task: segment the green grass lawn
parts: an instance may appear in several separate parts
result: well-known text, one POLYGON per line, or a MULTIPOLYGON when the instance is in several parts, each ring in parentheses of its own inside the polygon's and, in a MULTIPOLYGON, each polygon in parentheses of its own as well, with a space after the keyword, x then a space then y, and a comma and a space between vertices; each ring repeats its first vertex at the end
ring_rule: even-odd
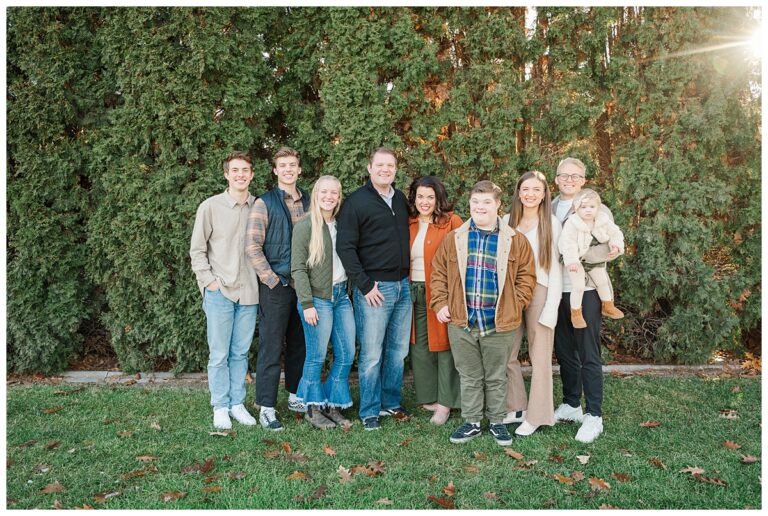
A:
MULTIPOLYGON (((205 389, 104 386, 80 388, 70 385, 10 386, 7 391, 7 507, 12 509, 92 507, 114 509, 378 508, 429 509, 452 505, 459 509, 596 509, 602 507, 642 509, 737 509, 761 507, 760 462, 742 464, 741 456, 761 457, 760 379, 708 379, 693 377, 605 377, 604 434, 591 445, 575 442, 576 424, 558 424, 502 449, 487 433, 461 446, 448 443, 450 432, 462 422, 455 414, 443 428, 429 424, 429 414, 418 409, 409 423, 384 418, 381 431, 365 433, 355 415, 352 430, 317 431, 287 412, 284 391, 278 404, 286 429, 278 434, 233 423, 236 435, 214 436, 208 394, 205 389), (179 499, 164 502, 162 496, 170 491, 185 494, 179 499), (705 470, 697 476, 680 471, 694 466, 705 470), (349 470, 352 477, 344 482, 339 473, 340 466, 349 470), (650 428, 640 426, 646 420, 661 423, 650 428), (507 455, 509 449, 520 453, 522 460, 507 455), (741 446, 735 450, 725 446, 726 440, 741 446), (42 493, 52 483, 59 492, 42 493), (141 456, 156 457, 146 462, 136 459, 141 456), (584 465, 577 456, 590 456, 584 465)), ((404 386, 404 406, 414 407, 412 385, 404 386)))

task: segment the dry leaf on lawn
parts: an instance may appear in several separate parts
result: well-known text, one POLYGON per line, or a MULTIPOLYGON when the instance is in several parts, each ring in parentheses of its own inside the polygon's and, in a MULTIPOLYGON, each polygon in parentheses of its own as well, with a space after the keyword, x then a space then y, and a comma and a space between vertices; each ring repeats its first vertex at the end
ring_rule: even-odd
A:
POLYGON ((443 488, 443 492, 448 496, 453 497, 455 494, 455 486, 452 480, 443 488))
POLYGON ((727 487, 727 482, 718 478, 710 477, 706 477, 702 475, 697 474, 692 477, 698 481, 715 485, 723 487, 727 487))
POLYGON ((122 438, 132 437, 133 433, 132 431, 124 430, 122 431, 118 431, 117 434, 119 436, 122 438))
POLYGON ((203 481, 203 483, 208 484, 212 483, 212 482, 216 481, 221 477, 218 475, 207 476, 203 481))
POLYGON ((650 420, 644 422, 640 424, 641 427, 648 428, 653 428, 657 427, 661 425, 661 423, 657 421, 650 420))
POLYGON ((336 451, 328 445, 326 444, 323 449, 325 454, 330 456, 334 456, 336 455, 336 451))
POLYGON ((141 477, 146 475, 146 472, 142 470, 135 470, 137 471, 132 471, 121 475, 122 480, 127 480, 131 478, 137 477, 141 477))
POLYGON ((274 445, 278 443, 274 440, 270 439, 262 439, 261 442, 268 445, 274 445))
POLYGON ((720 417, 722 417, 731 420, 736 419, 739 417, 737 411, 732 409, 728 409, 724 410, 720 410, 720 417))
POLYGON ((307 474, 303 472, 299 471, 294 471, 294 472, 287 476, 286 479, 289 480, 302 480, 306 478, 307 474))
POLYGON ((564 459, 562 456, 558 455, 551 455, 548 460, 552 462, 561 463, 565 462, 564 461, 564 459))
POLYGON ((62 407, 56 407, 54 408, 47 408, 42 410, 42 413, 46 415, 52 414, 64 410, 64 408, 62 407))
POLYGON ((588 481, 590 486, 593 490, 610 490, 610 485, 602 479, 594 477, 590 477, 588 481))
POLYGON ((278 457, 280 454, 280 452, 276 450, 270 450, 272 451, 267 451, 264 453, 264 457, 268 459, 270 459, 278 457))
POLYGON ((498 495, 494 492, 485 492, 483 496, 487 499, 490 500, 498 501, 499 500, 498 495))
POLYGON ((442 497, 438 497, 431 495, 427 497, 427 501, 431 501, 440 506, 447 509, 454 509, 455 507, 454 501, 450 498, 442 497))
POLYGON ((758 461, 758 458, 754 456, 748 455, 741 455, 740 461, 745 464, 750 464, 754 463, 758 461))
POLYGON ((228 478, 232 480, 240 480, 246 477, 246 473, 241 471, 242 472, 229 472, 227 475, 228 478))
POLYGON ((375 502, 376 504, 383 505, 391 505, 393 504, 392 500, 391 500, 387 498, 381 498, 375 502))
POLYGON ((378 461, 372 460, 368 462, 368 465, 372 471, 376 474, 382 473, 380 474, 386 473, 385 469, 385 465, 384 461, 378 461))
POLYGON ((44 449, 53 449, 57 448, 61 445, 61 441, 59 440, 52 440, 43 446, 44 449))
POLYGON ((571 474, 571 478, 573 478, 575 482, 578 482, 584 480, 585 476, 582 472, 578 471, 573 471, 571 474))
POLYGON ((327 485, 325 484, 321 484, 310 496, 308 500, 316 500, 321 498, 324 497, 327 491, 327 485))
POLYGON ((487 455, 484 453, 475 451, 473 454, 474 458, 478 460, 483 460, 481 461, 487 460, 487 455))
POLYGON ((469 473, 479 473, 480 469, 476 466, 471 464, 470 465, 466 465, 464 466, 464 470, 469 473))
POLYGON ((342 422, 341 427, 342 425, 342 428, 345 433, 349 432, 352 428, 353 427, 353 423, 352 422, 347 420, 347 421, 342 422))
POLYGON ((702 474, 706 471, 704 469, 694 466, 689 466, 679 471, 681 472, 679 473, 688 473, 696 475, 697 474, 702 474))
POLYGON ((138 456, 137 455, 136 460, 142 462, 150 462, 158 459, 157 458, 156 456, 146 455, 141 455, 143 456, 138 456))
POLYGON ((667 466, 658 458, 654 457, 649 459, 648 462, 652 465, 660 469, 662 469, 666 470, 667 466))
POLYGON ((160 498, 164 502, 175 501, 185 497, 187 493, 176 491, 170 491, 162 494, 160 498))
POLYGON ((574 483, 574 479, 570 477, 564 476, 560 474, 556 474, 552 477, 559 482, 567 485, 571 485, 574 483))
POLYGON ((352 479, 352 473, 346 468, 344 468, 341 464, 337 470, 337 474, 339 475, 340 479, 340 483, 344 484, 352 479))
POLYGON ((724 447, 733 450, 741 448, 741 445, 738 444, 734 442, 728 440, 724 442, 724 447))
POLYGON ((31 439, 29 440, 16 446, 18 448, 25 448, 30 447, 37 443, 37 441, 33 439, 31 439))
POLYGON ((64 486, 57 481, 56 481, 41 489, 40 492, 44 494, 47 494, 66 491, 65 490, 64 486))
POLYGON ((281 445, 282 449, 284 450, 286 454, 288 454, 292 453, 292 449, 289 443, 287 442, 283 442, 281 445))
POLYGON ((46 473, 51 470, 51 466, 47 464, 38 464, 35 466, 35 470, 39 473, 46 473))
POLYGON ((406 439, 406 440, 399 444, 399 446, 404 447, 409 445, 414 440, 411 438, 406 439))
POLYGON ((599 508, 601 510, 616 510, 620 509, 618 507, 607 504, 601 504, 599 508))
POLYGON ((205 462, 199 471, 203 474, 207 473, 209 471, 213 468, 215 462, 213 458, 208 458, 205 462))
POLYGON ((582 465, 586 465, 589 461, 591 457, 590 455, 578 455, 576 457, 582 465))
POLYGON ((510 448, 504 448, 504 451, 506 455, 514 459, 518 460, 522 460, 524 457, 524 455, 510 448))
POLYGON ((98 503, 104 503, 110 499, 118 496, 122 493, 119 491, 110 491, 108 490, 94 495, 94 500, 98 503))
POLYGON ((208 486, 210 487, 206 487, 201 490, 202 492, 207 494, 212 493, 218 493, 222 491, 222 487, 220 486, 208 486))
POLYGON ((298 453, 291 453, 284 456, 284 459, 290 461, 305 462, 309 461, 305 454, 300 453, 296 452, 298 453))
POLYGON ((158 422, 152 422, 150 426, 152 428, 159 431, 162 430, 162 429, 158 422))
POLYGON ((621 473, 617 473, 613 472, 611 476, 615 479, 621 482, 628 482, 632 479, 631 478, 628 474, 621 473))

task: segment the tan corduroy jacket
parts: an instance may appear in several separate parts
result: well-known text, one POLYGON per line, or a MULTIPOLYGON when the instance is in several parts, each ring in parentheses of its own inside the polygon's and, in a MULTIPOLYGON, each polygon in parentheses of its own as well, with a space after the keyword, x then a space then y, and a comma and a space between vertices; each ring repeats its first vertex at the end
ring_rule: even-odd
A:
MULTIPOLYGON (((530 301, 536 284, 535 263, 530 245, 524 235, 505 224, 499 219, 499 237, 497 255, 497 272, 499 280, 499 293, 495 319, 496 332, 505 332, 514 330, 521 325, 523 311, 530 301)), ((443 240, 432 262, 433 271, 430 278, 431 294, 430 308, 436 313, 446 306, 450 308, 451 324, 466 329, 468 317, 465 286, 468 257, 468 240, 470 219, 464 224, 447 235, 443 240)))

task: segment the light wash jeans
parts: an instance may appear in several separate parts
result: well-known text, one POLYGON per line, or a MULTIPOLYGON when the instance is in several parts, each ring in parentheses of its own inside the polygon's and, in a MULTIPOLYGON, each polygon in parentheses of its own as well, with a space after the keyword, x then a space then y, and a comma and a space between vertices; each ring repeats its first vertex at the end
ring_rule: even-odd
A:
POLYGON ((378 416, 381 409, 392 409, 400 406, 404 364, 404 360, 408 353, 412 318, 412 306, 408 278, 391 282, 378 282, 378 288, 385 298, 382 306, 369 306, 363 294, 358 288, 354 289, 355 318, 360 350, 358 367, 360 390, 360 416, 363 420, 372 416, 378 416))
POLYGON ((206 288, 204 293, 203 306, 207 319, 207 337, 209 349, 209 359, 207 368, 209 389, 211 394, 211 404, 215 409, 227 408, 244 403, 246 395, 245 378, 248 366, 248 354, 254 334, 257 318, 257 305, 242 305, 227 298, 219 290, 211 291, 206 288))
POLYGON ((331 300, 313 297, 313 304, 318 314, 318 322, 314 327, 306 323, 301 304, 297 304, 303 327, 306 346, 306 353, 302 377, 299 384, 297 396, 309 405, 327 405, 340 408, 347 408, 353 404, 349 388, 349 376, 355 353, 355 322, 351 303, 347 293, 347 281, 334 284, 331 300), (333 346, 333 363, 325 381, 321 380, 322 371, 326 356, 329 340, 333 346))

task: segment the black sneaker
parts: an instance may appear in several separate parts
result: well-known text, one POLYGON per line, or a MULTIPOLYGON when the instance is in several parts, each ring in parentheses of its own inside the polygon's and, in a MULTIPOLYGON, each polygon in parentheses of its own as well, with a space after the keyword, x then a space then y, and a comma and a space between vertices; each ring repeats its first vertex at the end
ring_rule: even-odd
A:
POLYGON ((367 431, 380 430, 380 424, 377 416, 372 416, 367 418, 362 421, 364 429, 367 431))
POLYGON ((479 423, 475 423, 465 422, 450 435, 450 443, 464 443, 480 435, 481 431, 479 423))
POLYGON ((407 420, 412 417, 412 413, 411 413, 402 407, 397 407, 390 409, 381 409, 378 415, 384 417, 391 416, 398 420, 407 420))
POLYGON ((496 443, 502 446, 506 446, 511 444, 513 439, 508 430, 506 426, 502 423, 497 423, 495 424, 490 424, 489 430, 494 439, 495 439, 496 443))

